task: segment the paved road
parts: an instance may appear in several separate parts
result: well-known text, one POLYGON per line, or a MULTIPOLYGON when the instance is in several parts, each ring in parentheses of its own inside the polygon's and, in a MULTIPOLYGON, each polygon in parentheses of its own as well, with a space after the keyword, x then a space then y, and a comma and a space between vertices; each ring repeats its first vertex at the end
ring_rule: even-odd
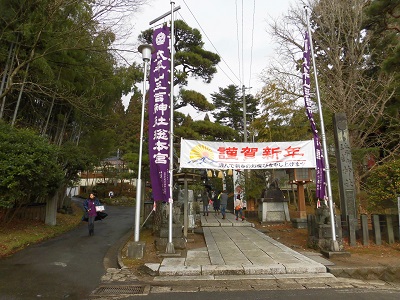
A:
POLYGON ((31 246, 10 257, 0 260, 0 299, 12 300, 17 299, 88 299, 88 295, 100 284, 100 279, 105 273, 105 267, 116 267, 117 250, 114 244, 133 228, 134 220, 134 208, 112 207, 107 207, 108 217, 102 221, 96 221, 95 226, 95 235, 91 237, 88 236, 87 222, 83 224, 74 230, 40 244, 31 246))
MULTIPOLYGON (((171 293, 167 294, 163 293, 155 294, 151 294, 139 299, 150 300, 185 300, 189 299, 194 300, 244 300, 242 299, 251 300, 318 300, 368 300, 372 299, 387 300, 398 300, 400 296, 400 291, 383 290, 359 289, 304 289, 302 290, 284 290, 244 291, 216 292, 178 293, 171 293)), ((133 300, 138 299, 138 296, 120 298, 126 300, 133 300)))

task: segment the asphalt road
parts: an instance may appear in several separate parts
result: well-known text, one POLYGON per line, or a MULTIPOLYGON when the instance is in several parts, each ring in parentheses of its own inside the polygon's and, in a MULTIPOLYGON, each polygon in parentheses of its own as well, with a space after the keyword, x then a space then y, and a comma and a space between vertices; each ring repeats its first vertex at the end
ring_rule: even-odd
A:
MULTIPOLYGON (((51 299, 70 299, 85 300, 101 283, 100 279, 106 272, 106 267, 117 267, 116 261, 119 242, 129 231, 133 230, 134 218, 134 208, 112 207, 107 207, 108 217, 95 223, 95 236, 89 237, 86 222, 74 230, 52 239, 36 245, 31 246, 7 258, 0 260, 0 300, 51 299)), ((296 300, 300 299, 315 300, 379 299, 384 300, 400 299, 400 294, 399 290, 348 289, 331 289, 274 290, 260 291, 203 292, 187 293, 152 293, 140 297, 151 300, 165 299, 178 300, 196 299, 222 300, 251 299, 296 300)), ((138 295, 130 297, 123 297, 123 299, 137 299, 138 295)))
MULTIPOLYGON (((322 300, 368 300, 372 299, 387 300, 396 300, 400 299, 400 291, 382 290, 360 289, 303 289, 301 290, 279 290, 257 291, 216 292, 179 293, 170 293, 150 294, 146 296, 142 296, 146 300, 206 300, 244 300, 242 299, 251 300, 322 300)), ((130 300, 138 299, 137 296, 121 298, 125 300, 131 299, 130 300)))
POLYGON ((9 300, 20 299, 88 299, 88 295, 100 284, 100 279, 105 273, 107 267, 116 267, 118 241, 134 228, 134 207, 106 207, 106 212, 110 215, 103 220, 95 222, 95 235, 90 237, 88 234, 87 223, 83 222, 79 227, 60 236, 36 245, 32 245, 10 257, 0 260, 0 298, 9 300))

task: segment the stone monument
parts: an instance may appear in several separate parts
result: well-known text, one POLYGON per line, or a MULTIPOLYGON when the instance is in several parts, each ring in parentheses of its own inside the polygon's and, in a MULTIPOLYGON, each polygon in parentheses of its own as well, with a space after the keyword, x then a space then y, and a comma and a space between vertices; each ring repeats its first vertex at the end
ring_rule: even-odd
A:
POLYGON ((354 177, 350 144, 346 115, 343 113, 336 113, 334 116, 334 128, 336 152, 336 158, 338 169, 340 196, 341 205, 340 205, 342 220, 346 220, 349 215, 354 219, 357 219, 357 215, 355 197, 354 177))
MULTIPOLYGON (((183 203, 178 202, 174 202, 173 211, 172 222, 173 220, 172 229, 172 239, 175 249, 186 249, 186 241, 183 235, 183 226, 181 222, 181 217, 183 209, 183 203)), ((167 203, 162 203, 163 206, 162 211, 162 223, 160 228, 159 237, 155 238, 155 246, 158 251, 165 251, 168 242, 169 232, 168 219, 169 221, 169 208, 167 203)))
POLYGON ((354 178, 351 152, 349 135, 346 115, 343 113, 335 113, 333 118, 335 143, 335 150, 338 174, 339 182, 340 201, 341 221, 347 224, 345 227, 350 240, 350 244, 355 245, 355 232, 358 226, 357 217, 357 213, 355 197, 355 193, 354 178))
MULTIPOLYGON (((323 202, 316 210, 315 215, 307 215, 308 231, 308 244, 311 248, 320 249, 322 252, 330 248, 330 242, 332 239, 332 235, 330 214, 330 210, 328 206, 323 202)), ((339 251, 343 251, 343 246, 342 233, 340 223, 340 216, 335 216, 335 230, 339 247, 339 251)))
POLYGON ((259 222, 281 222, 290 221, 288 206, 288 201, 285 197, 282 191, 279 187, 278 179, 274 179, 269 187, 263 190, 261 197, 259 200, 258 210, 259 222))

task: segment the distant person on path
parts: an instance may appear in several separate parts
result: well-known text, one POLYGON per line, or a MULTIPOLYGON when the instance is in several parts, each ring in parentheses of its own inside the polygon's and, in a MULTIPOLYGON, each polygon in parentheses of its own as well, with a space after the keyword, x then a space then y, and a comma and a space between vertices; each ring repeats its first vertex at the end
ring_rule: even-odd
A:
POLYGON ((221 192, 219 191, 216 193, 215 194, 213 200, 213 206, 215 215, 220 214, 220 196, 221 192))
POLYGON ((240 214, 240 218, 244 221, 243 206, 243 202, 240 197, 240 195, 237 195, 237 197, 234 202, 234 206, 235 210, 236 220, 238 220, 240 214))
POLYGON ((226 219, 226 210, 228 198, 228 193, 227 195, 226 190, 225 190, 220 194, 219 199, 220 197, 220 205, 222 217, 222 219, 226 219))
POLYGON ((202 193, 203 210, 203 216, 209 215, 209 204, 210 198, 208 192, 209 191, 205 188, 202 193))
POLYGON ((89 236, 93 236, 94 234, 94 222, 97 215, 96 206, 100 206, 101 204, 99 200, 98 200, 93 192, 92 191, 89 195, 89 199, 88 197, 84 202, 83 206, 88 215, 88 222, 89 236))

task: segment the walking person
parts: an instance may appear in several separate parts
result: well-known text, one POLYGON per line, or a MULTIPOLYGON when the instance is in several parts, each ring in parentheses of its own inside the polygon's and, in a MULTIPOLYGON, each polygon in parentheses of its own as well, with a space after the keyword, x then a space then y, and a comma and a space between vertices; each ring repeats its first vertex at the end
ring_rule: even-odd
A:
POLYGON ((220 196, 221 192, 219 191, 216 193, 215 194, 213 198, 213 206, 215 215, 219 215, 220 213, 220 196))
POLYGON ((94 223, 97 215, 96 206, 101 206, 101 204, 99 200, 98 200, 93 192, 92 191, 89 195, 89 199, 88 197, 84 202, 83 206, 88 216, 88 222, 89 236, 93 236, 94 234, 94 223))
POLYGON ((242 219, 243 222, 245 220, 243 212, 243 202, 240 197, 240 195, 237 195, 237 198, 235 199, 234 206, 235 210, 236 220, 238 220, 240 214, 240 218, 242 219))
POLYGON ((226 190, 224 190, 220 195, 219 197, 220 201, 220 206, 222 217, 222 219, 226 219, 226 210, 228 199, 228 193, 227 195, 226 190))
POLYGON ((203 216, 209 215, 209 206, 210 198, 208 192, 209 191, 205 188, 202 193, 203 210, 203 216))

